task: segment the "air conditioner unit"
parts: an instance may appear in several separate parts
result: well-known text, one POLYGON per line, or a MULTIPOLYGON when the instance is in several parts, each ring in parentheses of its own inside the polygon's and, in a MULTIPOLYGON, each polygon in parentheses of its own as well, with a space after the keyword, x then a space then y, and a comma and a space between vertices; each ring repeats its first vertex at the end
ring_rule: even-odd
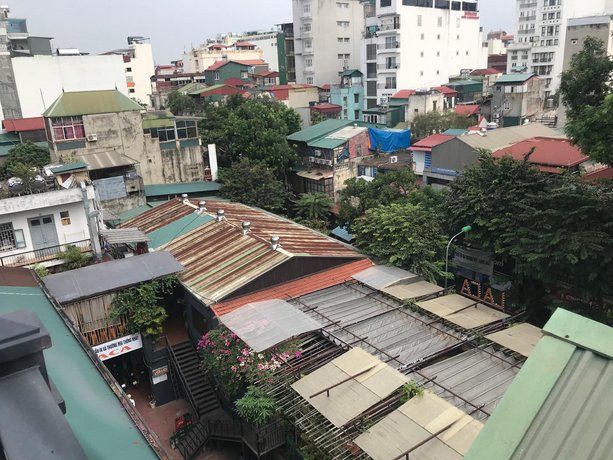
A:
POLYGON ((322 154, 321 150, 318 149, 314 150, 314 152, 315 156, 320 157, 322 154))
POLYGON ((327 165, 330 166, 332 165, 332 160, 323 160, 322 163, 327 165))
POLYGON ((314 163, 315 161, 315 157, 313 156, 309 156, 308 158, 309 162, 314 163))
POLYGON ((389 157, 390 159, 390 163, 397 163, 398 161, 398 157, 396 156, 391 156, 389 157))
POLYGON ((87 141, 92 142, 98 141, 97 140, 97 134, 88 134, 86 138, 87 138, 87 141))

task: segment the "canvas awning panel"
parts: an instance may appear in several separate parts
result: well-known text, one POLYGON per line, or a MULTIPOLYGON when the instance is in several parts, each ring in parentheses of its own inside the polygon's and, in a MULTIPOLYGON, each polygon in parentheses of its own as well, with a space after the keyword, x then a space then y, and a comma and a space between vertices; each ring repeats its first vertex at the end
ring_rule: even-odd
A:
POLYGON ((424 441, 429 440, 409 454, 412 460, 461 460, 483 427, 482 423, 473 418, 432 393, 425 391, 423 395, 415 397, 394 411, 357 438, 354 442, 365 452, 375 460, 392 460, 424 441), (433 439, 432 435, 446 427, 450 427, 433 439))
POLYGON ((170 252, 159 251, 84 267, 61 273, 49 275, 43 278, 43 282, 57 301, 63 304, 86 298, 92 297, 124 288, 143 282, 180 272, 183 268, 170 252))
POLYGON ((142 231, 136 228, 122 228, 120 229, 108 229, 100 231, 100 235, 110 244, 123 244, 132 243, 149 242, 150 238, 142 231))
POLYGON ((354 348, 291 385, 291 387, 336 427, 341 427, 375 404, 387 397, 394 391, 408 381, 407 377, 360 348, 354 348), (320 391, 340 383, 329 391, 329 397, 325 392, 314 397, 310 397, 320 391))
POLYGON ((498 310, 491 308, 472 299, 456 294, 452 294, 417 303, 418 306, 444 319, 466 329, 470 329, 495 322, 509 317, 508 315, 498 310))
POLYGON ((390 295, 400 300, 404 300, 413 299, 442 292, 444 289, 437 285, 426 281, 419 281, 409 284, 397 284, 381 289, 381 291, 390 295))
POLYGON ((261 352, 301 334, 320 329, 320 325, 308 316, 284 300, 274 299, 259 302, 249 303, 219 318, 222 322, 256 352, 261 352))
POLYGON ((411 272, 392 266, 377 265, 360 272, 353 276, 354 279, 374 289, 381 289, 403 281, 404 282, 417 279, 417 275, 411 272))
POLYGON ((541 329, 528 323, 520 323, 507 329, 486 335, 486 338, 496 343, 527 357, 543 335, 541 329))

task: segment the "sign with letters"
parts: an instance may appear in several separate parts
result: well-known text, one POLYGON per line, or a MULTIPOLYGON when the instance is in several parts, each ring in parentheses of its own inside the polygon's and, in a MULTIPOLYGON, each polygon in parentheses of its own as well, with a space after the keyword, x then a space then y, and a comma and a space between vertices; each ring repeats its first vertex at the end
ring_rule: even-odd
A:
POLYGON ((111 341, 91 347, 100 359, 102 361, 116 357, 133 351, 143 347, 140 333, 134 334, 115 339, 111 341))

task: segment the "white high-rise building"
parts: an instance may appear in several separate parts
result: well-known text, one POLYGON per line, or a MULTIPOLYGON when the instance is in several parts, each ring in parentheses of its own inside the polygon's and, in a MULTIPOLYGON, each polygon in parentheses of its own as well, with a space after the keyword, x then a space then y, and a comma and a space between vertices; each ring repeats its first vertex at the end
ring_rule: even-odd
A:
POLYGON ((365 60, 363 64, 363 71, 367 80, 366 94, 367 108, 386 104, 388 99, 400 89, 419 89, 443 85, 452 76, 487 66, 487 46, 483 42, 477 0, 450 1, 446 0, 375 0, 375 12, 367 10, 365 37, 365 60))
POLYGON ((545 98, 555 93, 559 87, 564 57, 564 46, 568 20, 574 18, 590 16, 609 15, 613 14, 613 0, 517 0, 516 11, 516 29, 515 40, 507 49, 507 72, 534 72, 545 80, 545 98))
POLYGON ((340 80, 340 73, 348 69, 359 69, 361 60, 360 56, 362 35, 364 28, 364 8, 361 0, 292 0, 293 14, 296 69, 296 83, 321 85, 326 84, 338 84, 340 80))

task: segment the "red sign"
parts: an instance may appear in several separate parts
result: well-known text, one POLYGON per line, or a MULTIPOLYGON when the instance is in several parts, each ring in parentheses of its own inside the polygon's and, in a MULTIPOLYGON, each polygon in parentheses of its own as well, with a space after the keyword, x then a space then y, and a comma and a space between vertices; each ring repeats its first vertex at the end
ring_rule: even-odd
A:
POLYGON ((462 17, 462 18, 467 19, 479 19, 479 13, 477 12, 465 11, 462 17))

